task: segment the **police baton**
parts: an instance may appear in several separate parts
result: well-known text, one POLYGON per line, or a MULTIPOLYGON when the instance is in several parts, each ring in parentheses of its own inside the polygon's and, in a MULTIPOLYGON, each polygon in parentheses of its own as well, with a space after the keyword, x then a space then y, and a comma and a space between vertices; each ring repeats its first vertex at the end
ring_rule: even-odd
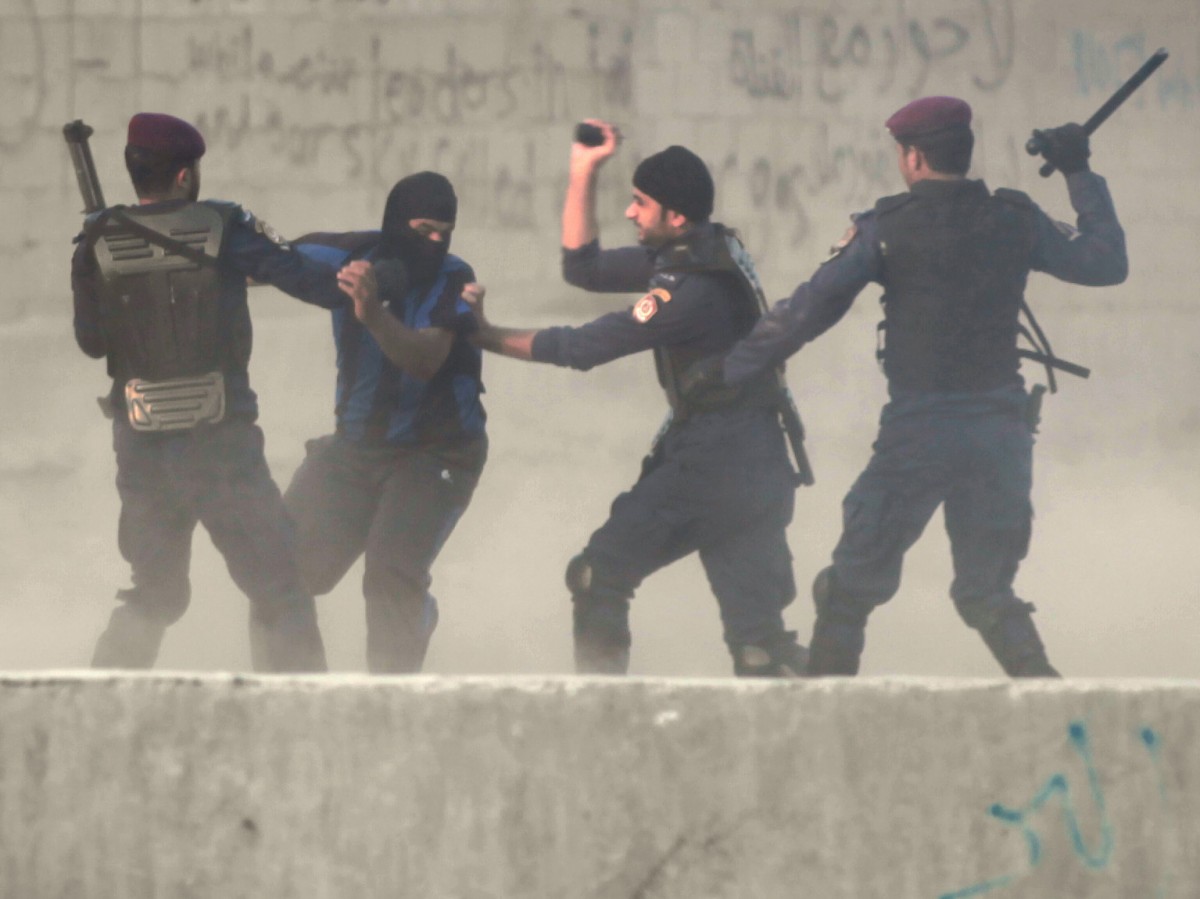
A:
MULTIPOLYGON (((1084 133, 1090 136, 1105 121, 1163 64, 1168 57, 1166 48, 1160 48, 1119 88, 1097 110, 1082 126, 1084 133)), ((1035 130, 1026 144, 1026 150, 1029 155, 1040 155, 1047 149, 1047 141, 1040 131, 1035 130)), ((1047 177, 1055 171, 1055 166, 1048 162, 1038 172, 1043 177, 1047 177)))

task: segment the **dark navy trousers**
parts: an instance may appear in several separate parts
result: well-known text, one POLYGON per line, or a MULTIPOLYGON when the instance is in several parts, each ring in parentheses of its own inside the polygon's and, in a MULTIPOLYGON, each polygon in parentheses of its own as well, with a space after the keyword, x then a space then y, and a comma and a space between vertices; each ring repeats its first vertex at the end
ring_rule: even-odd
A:
POLYGON ((1012 388, 980 394, 919 394, 894 398, 882 410, 879 433, 871 460, 843 501, 843 533, 832 556, 838 588, 866 612, 890 599, 899 589, 903 556, 918 539, 937 508, 944 503, 946 528, 952 548, 954 579, 949 592, 960 611, 982 603, 1010 600, 1017 568, 1028 549, 1031 527, 1032 435, 1026 420, 1027 396, 1021 388, 1012 388))
POLYGON ((335 434, 308 441, 306 457, 286 491, 285 501, 297 527, 301 583, 317 596, 331 591, 358 558, 365 555, 363 589, 366 606, 368 670, 378 673, 413 673, 421 670, 438 615, 436 600, 430 592, 432 565, 471 499, 487 457, 486 438, 470 440, 457 447, 428 448, 357 443, 335 434))
MULTIPOLYGON (((740 409, 700 415, 668 430, 645 465, 641 479, 614 500, 608 520, 592 534, 583 553, 592 571, 591 596, 619 610, 648 575, 696 551, 719 605, 726 643, 733 649, 746 644, 772 644, 784 630, 782 611, 796 597, 792 558, 786 542, 786 529, 792 517, 796 476, 789 463, 776 413, 762 409, 740 409)), ((628 621, 623 624, 627 641, 628 621)))
POLYGON ((118 593, 121 602, 96 648, 93 664, 98 667, 151 667, 155 661, 165 629, 183 615, 190 603, 191 538, 198 522, 203 525, 226 562, 232 579, 251 601, 251 648, 255 669, 271 671, 321 671, 326 667, 312 595, 301 588, 294 555, 294 533, 265 459, 263 431, 251 422, 235 418, 183 431, 135 432, 121 416, 112 428, 121 508, 118 539, 120 551, 131 566, 132 587, 118 593))

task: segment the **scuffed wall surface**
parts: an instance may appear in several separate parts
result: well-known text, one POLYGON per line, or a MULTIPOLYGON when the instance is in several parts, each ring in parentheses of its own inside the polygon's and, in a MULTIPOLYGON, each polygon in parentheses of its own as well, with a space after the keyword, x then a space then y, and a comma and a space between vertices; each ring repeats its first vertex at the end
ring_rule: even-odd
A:
POLYGON ((1054 684, 876 680, 804 684, 658 680, 358 678, 256 679, 252 678, 8 676, 0 692, 0 893, 14 897, 86 896, 90 899, 287 896, 296 899, 355 897, 576 899, 793 897, 927 899, 1049 897, 1192 899, 1200 875, 1197 686, 1169 682, 1054 684))

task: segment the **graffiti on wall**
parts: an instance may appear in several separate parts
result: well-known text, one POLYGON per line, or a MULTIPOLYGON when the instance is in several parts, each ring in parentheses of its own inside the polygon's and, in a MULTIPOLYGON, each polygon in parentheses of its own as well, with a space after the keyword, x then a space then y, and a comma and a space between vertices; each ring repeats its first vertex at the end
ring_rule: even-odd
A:
MULTIPOLYGON (((1074 720, 1067 728, 1068 745, 1082 767, 1083 784, 1073 783, 1066 772, 1053 773, 1027 802, 1017 807, 997 802, 988 809, 988 814, 1004 826, 1020 833, 1026 848, 1027 864, 1025 870, 993 877, 963 888, 943 893, 938 899, 965 899, 997 893, 1022 882, 1035 873, 1046 859, 1047 829, 1059 822, 1065 831, 1073 858, 1087 870, 1102 871, 1109 867, 1118 847, 1091 733, 1086 723, 1074 720), (1093 819, 1092 833, 1085 832, 1084 819, 1093 819)), ((1168 804, 1167 781, 1163 767, 1161 735, 1154 729, 1148 726, 1138 729, 1135 741, 1146 754, 1154 777, 1158 805, 1164 813, 1168 804)), ((1172 881, 1169 874, 1163 876, 1147 897, 1165 897, 1172 881)))
MULTIPOLYGON (((1106 39, 1089 30, 1075 28, 1070 37, 1073 67, 1078 93, 1101 101, 1114 93, 1159 47, 1150 44, 1144 32, 1126 34, 1114 39, 1106 39)), ((1178 59, 1171 59, 1149 84, 1140 89, 1128 102, 1137 108, 1156 107, 1163 110, 1180 109, 1194 109, 1200 101, 1200 76, 1189 75, 1185 64, 1178 59)))
POLYGON ((731 82, 753 98, 801 99, 831 104, 841 101, 849 91, 861 86, 877 93, 900 91, 906 97, 921 94, 932 73, 945 64, 969 66, 972 84, 980 90, 995 91, 1009 79, 1015 59, 1016 31, 1011 0, 974 0, 966 3, 950 2, 940 14, 914 15, 900 7, 895 17, 835 12, 818 15, 796 12, 784 14, 767 29, 737 29, 731 34, 729 67, 731 82))

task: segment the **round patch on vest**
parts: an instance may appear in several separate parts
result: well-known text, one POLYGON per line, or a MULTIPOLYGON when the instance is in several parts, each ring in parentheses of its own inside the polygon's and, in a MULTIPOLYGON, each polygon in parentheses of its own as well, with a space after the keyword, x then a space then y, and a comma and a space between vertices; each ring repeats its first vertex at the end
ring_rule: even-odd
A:
POLYGON ((650 291, 634 304, 632 312, 634 318, 640 323, 645 324, 657 313, 660 303, 668 303, 671 299, 671 293, 664 288, 659 287, 650 291))

